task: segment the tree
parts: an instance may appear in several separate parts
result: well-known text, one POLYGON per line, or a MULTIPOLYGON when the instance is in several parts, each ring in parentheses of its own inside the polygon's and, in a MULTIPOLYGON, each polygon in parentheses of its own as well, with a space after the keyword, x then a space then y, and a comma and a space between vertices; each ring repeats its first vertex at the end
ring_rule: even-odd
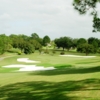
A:
POLYGON ((32 39, 37 39, 35 40, 39 39, 39 37, 37 33, 32 33, 31 36, 32 39))
POLYGON ((59 38, 54 40, 54 41, 58 48, 62 47, 63 49, 63 51, 66 47, 68 51, 72 46, 72 39, 69 37, 61 37, 59 38))
POLYGON ((98 44, 99 40, 97 38, 91 37, 89 38, 88 39, 88 43, 91 44, 94 42, 92 41, 96 41, 98 44))
POLYGON ((81 38, 77 40, 77 46, 82 44, 87 43, 87 40, 83 38, 81 38))
POLYGON ((30 40, 36 40, 38 42, 42 45, 43 45, 43 39, 39 37, 40 36, 36 33, 32 33, 30 39, 28 40, 32 39, 30 40))
POLYGON ((18 35, 12 34, 9 36, 12 41, 12 44, 13 48, 18 48, 22 51, 20 52, 23 52, 25 46, 25 42, 28 42, 30 38, 28 36, 21 34, 18 35))
POLYGON ((96 53, 99 47, 99 39, 93 37, 89 37, 91 38, 88 38, 88 43, 94 46, 94 53, 96 53))
POLYGON ((77 47, 78 39, 76 38, 74 39, 72 39, 73 44, 72 42, 73 45, 71 46, 75 49, 77 47))
POLYGON ((26 40, 27 41, 28 40, 26 36, 22 35, 16 35, 12 34, 11 36, 10 34, 10 37, 12 41, 12 46, 15 48, 19 48, 21 51, 22 52, 24 48, 24 44, 26 40))
POLYGON ((35 50, 39 49, 43 46, 36 40, 30 39, 29 41, 30 45, 31 43, 33 47, 34 45, 35 50))
POLYGON ((14 48, 18 48, 18 43, 19 42, 18 38, 19 40, 18 35, 13 34, 12 33, 9 37, 12 42, 11 44, 13 47, 14 48))
POLYGON ((29 36, 22 34, 17 35, 22 38, 23 38, 24 41, 28 41, 29 40, 29 36))
POLYGON ((87 56, 89 53, 93 53, 94 52, 94 48, 93 45, 87 43, 83 43, 85 44, 78 45, 77 50, 78 52, 85 53, 87 56))
POLYGON ((94 40, 92 44, 94 48, 94 53, 96 53, 97 52, 99 47, 98 48, 98 43, 94 40))
POLYGON ((0 37, 0 52, 1 54, 5 52, 11 48, 12 46, 11 45, 11 41, 9 37, 4 34, 1 34, 0 37))
POLYGON ((35 50, 33 45, 27 42, 25 42, 24 45, 24 52, 25 54, 29 54, 34 53, 34 49, 35 50))
POLYGON ((73 5, 76 10, 79 10, 77 11, 81 14, 85 14, 89 9, 91 12, 92 17, 93 15, 93 29, 94 27, 93 32, 95 32, 99 31, 100 33, 100 18, 98 17, 98 13, 96 9, 97 3, 100 3, 100 0, 73 0, 73 5))
POLYGON ((56 38, 54 41, 57 47, 60 48, 61 46, 60 38, 56 38))
POLYGON ((49 45, 50 41, 50 37, 46 35, 46 36, 43 37, 43 45, 46 46, 47 46, 48 43, 49 45))
POLYGON ((42 46, 43 44, 43 40, 44 39, 40 38, 36 40, 41 44, 42 46))
POLYGON ((0 54, 2 54, 6 51, 4 50, 5 48, 5 44, 4 46, 3 40, 4 39, 0 38, 0 54))
POLYGON ((72 39, 70 37, 66 37, 66 47, 68 51, 69 51, 69 50, 73 45, 72 39))

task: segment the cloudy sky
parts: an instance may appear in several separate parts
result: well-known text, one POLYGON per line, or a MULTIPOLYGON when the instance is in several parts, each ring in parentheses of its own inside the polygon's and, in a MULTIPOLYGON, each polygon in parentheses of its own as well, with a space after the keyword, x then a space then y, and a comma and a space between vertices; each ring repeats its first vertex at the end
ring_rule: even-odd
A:
POLYGON ((30 35, 33 33, 37 33, 40 37, 44 37, 46 35, 50 36, 52 39, 57 38, 63 36, 68 36, 74 38, 78 38, 82 37, 86 38, 91 37, 96 37, 100 38, 100 33, 92 33, 92 18, 89 14, 85 15, 79 15, 79 13, 73 9, 72 2, 74 0, 0 0, 0 32, 1 34, 4 33, 7 35, 14 34, 21 34, 30 35))

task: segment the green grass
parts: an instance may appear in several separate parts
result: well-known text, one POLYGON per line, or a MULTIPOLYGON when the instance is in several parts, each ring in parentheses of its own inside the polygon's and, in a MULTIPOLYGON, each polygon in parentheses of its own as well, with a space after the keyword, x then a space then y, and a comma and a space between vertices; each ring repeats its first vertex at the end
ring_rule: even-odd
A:
POLYGON ((0 68, 0 73, 8 73, 13 72, 19 69, 20 68, 0 68))
MULTIPOLYGON (((99 60, 100 58, 99 56, 92 58, 79 58, 67 57, 63 57, 59 56, 59 52, 52 56, 51 54, 44 54, 40 55, 40 54, 36 52, 35 54, 27 55, 23 55, 25 54, 19 55, 13 54, 13 57, 8 58, 4 58, 6 59, 0 61, 0 66, 8 65, 13 64, 27 64, 25 63, 20 63, 15 60, 18 58, 28 58, 31 60, 37 60, 42 62, 38 64, 35 65, 39 65, 47 67, 53 66, 57 68, 56 70, 45 71, 27 72, 13 72, 18 69, 8 68, 4 68, 0 67, 0 100, 56 100, 100 100, 100 64, 99 60)), ((12 54, 4 54, 7 55, 7 56, 12 54)))

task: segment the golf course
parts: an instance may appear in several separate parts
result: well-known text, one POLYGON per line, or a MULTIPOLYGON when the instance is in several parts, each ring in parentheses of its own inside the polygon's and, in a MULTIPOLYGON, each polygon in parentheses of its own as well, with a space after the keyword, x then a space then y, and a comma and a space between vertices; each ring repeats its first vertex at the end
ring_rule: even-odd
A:
POLYGON ((100 58, 99 54, 95 55, 93 54, 86 57, 85 54, 66 52, 65 56, 61 56, 59 52, 57 52, 54 54, 39 54, 38 52, 34 52, 36 53, 24 55, 26 54, 19 55, 15 53, 4 53, 4 54, 0 56, 0 100, 56 100, 100 100, 100 58), (47 70, 40 69, 38 70, 25 70, 19 71, 21 64, 23 68, 23 66, 30 66, 30 67, 34 65, 36 68, 41 67, 45 69, 47 70), (22 59, 21 58, 30 60, 30 62, 19 61, 18 59, 22 59), (12 66, 16 65, 16 67, 7 67, 4 66, 12 66), (46 69, 47 68, 48 68, 51 67, 54 69, 46 69), (38 61, 38 63, 36 62, 34 61, 38 61))
POLYGON ((100 100, 100 0, 0 0, 0 59, 0 100, 100 100))

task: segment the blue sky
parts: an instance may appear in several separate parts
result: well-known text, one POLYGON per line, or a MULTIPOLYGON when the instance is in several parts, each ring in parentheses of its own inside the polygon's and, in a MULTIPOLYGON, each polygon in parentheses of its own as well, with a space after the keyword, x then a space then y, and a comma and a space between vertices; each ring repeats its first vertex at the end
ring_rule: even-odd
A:
MULTIPOLYGON (((74 38, 79 38, 84 37, 82 38, 95 37, 100 37, 100 33, 92 33, 92 16, 89 15, 89 13, 85 15, 79 15, 79 13, 73 9, 72 2, 74 0, 0 0, 0 32, 1 34, 4 33, 7 35, 14 34, 21 34, 30 35, 33 33, 37 33, 40 37, 44 37, 46 35, 50 36, 52 39, 57 38, 63 36, 68 36, 74 38)), ((98 12, 100 8, 100 7, 98 6, 99 7, 98 12)))

